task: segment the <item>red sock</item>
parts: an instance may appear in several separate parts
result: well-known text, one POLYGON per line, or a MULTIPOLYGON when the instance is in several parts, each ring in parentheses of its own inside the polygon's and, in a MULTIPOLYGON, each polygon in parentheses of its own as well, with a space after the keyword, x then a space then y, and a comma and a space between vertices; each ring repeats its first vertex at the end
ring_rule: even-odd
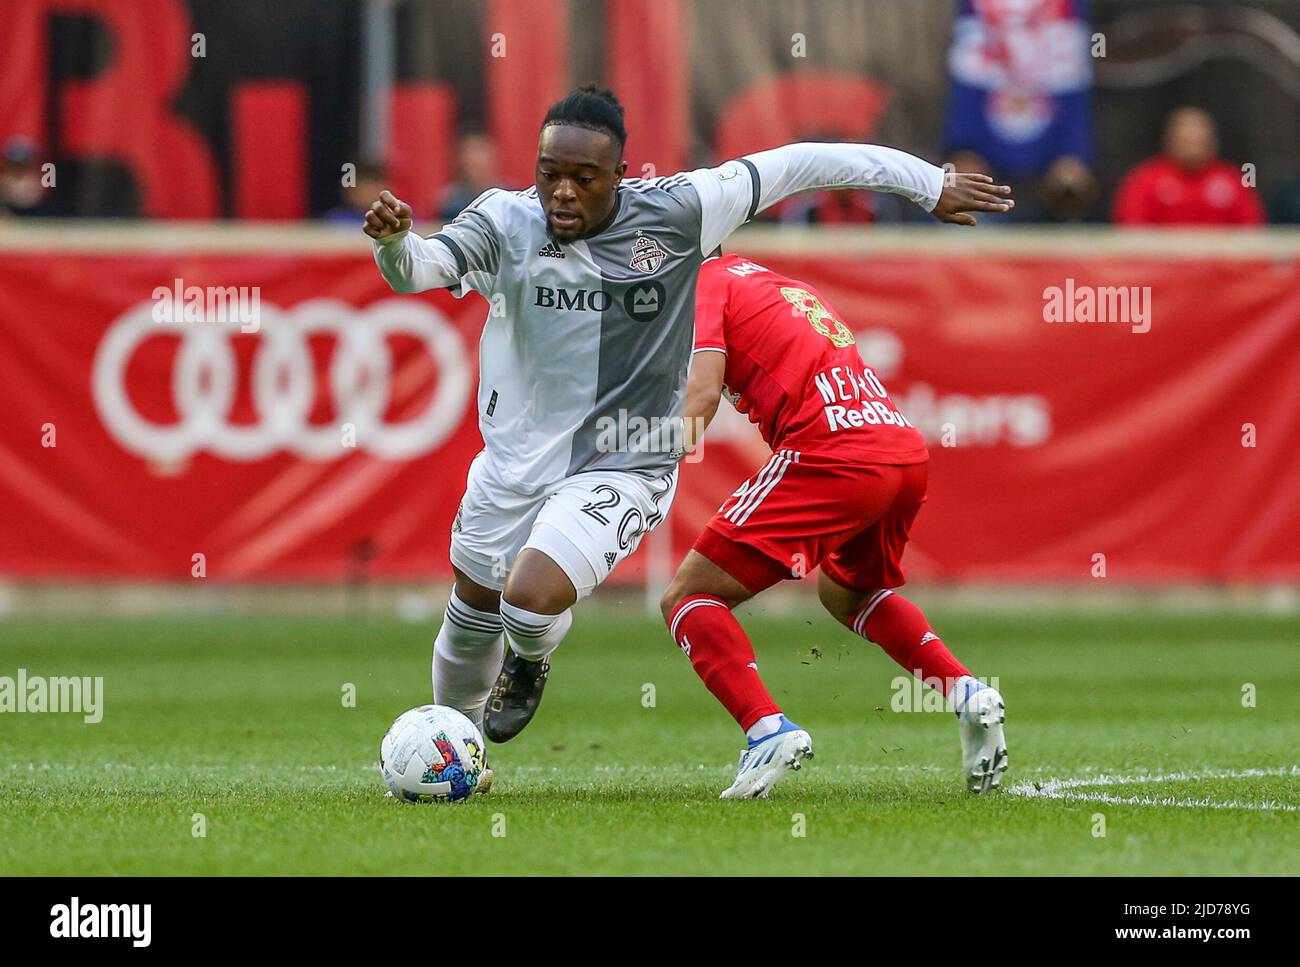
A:
POLYGON ((932 630, 923 612, 912 602, 888 590, 883 590, 874 595, 852 619, 850 625, 857 634, 877 644, 907 671, 919 677, 932 687, 939 687, 946 698, 957 678, 971 674, 951 653, 944 643, 932 630))
POLYGON ((710 595, 693 595, 682 601, 673 612, 669 621, 670 634, 690 659, 695 670, 708 689, 734 717, 743 730, 747 730, 763 716, 781 712, 767 691, 758 673, 752 644, 731 611, 721 599, 710 595))

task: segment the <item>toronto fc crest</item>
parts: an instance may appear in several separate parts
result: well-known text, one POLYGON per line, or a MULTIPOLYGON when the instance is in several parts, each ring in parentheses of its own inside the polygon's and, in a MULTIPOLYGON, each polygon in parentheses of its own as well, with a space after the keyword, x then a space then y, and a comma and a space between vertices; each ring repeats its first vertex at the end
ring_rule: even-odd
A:
POLYGON ((633 245, 632 256, 629 264, 633 268, 646 274, 654 273, 669 255, 655 239, 639 231, 633 245))

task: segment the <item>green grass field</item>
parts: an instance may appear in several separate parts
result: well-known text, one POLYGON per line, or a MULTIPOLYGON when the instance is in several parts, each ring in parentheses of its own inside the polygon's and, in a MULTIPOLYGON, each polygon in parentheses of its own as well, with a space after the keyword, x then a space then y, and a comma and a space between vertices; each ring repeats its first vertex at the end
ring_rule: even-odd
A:
POLYGON ((814 737, 817 757, 764 801, 721 802, 742 738, 657 623, 638 610, 584 607, 556 659, 542 710, 523 736, 488 753, 497 779, 491 794, 459 806, 410 806, 386 798, 376 769, 378 741, 397 713, 428 700, 430 628, 376 620, 11 620, 0 623, 0 675, 104 676, 104 716, 98 725, 69 714, 0 714, 0 874, 1295 874, 1300 867, 1300 715, 1300 670, 1295 619, 1152 615, 1071 617, 930 615, 950 646, 979 675, 998 676, 1008 706, 1009 786, 1082 778, 1070 793, 1159 800, 1143 805, 1002 794, 972 798, 959 785, 956 725, 950 714, 891 712, 896 665, 819 614, 743 618, 758 646, 760 666, 779 701, 814 737), (1257 688, 1257 707, 1242 707, 1245 683, 1257 688), (343 705, 345 684, 355 684, 356 708, 343 705), (1097 813, 1105 816, 1105 837, 1094 836, 1097 813))

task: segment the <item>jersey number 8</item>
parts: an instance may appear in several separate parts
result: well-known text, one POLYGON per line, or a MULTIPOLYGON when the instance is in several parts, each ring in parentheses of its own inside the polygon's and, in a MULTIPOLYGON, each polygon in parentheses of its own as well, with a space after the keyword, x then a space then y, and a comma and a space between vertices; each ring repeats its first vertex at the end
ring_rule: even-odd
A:
POLYGON ((795 310, 803 314, 816 331, 827 338, 839 349, 854 344, 855 340, 854 335, 843 322, 833 316, 823 305, 817 297, 805 289, 794 287, 781 287, 780 292, 783 297, 792 304, 795 310))

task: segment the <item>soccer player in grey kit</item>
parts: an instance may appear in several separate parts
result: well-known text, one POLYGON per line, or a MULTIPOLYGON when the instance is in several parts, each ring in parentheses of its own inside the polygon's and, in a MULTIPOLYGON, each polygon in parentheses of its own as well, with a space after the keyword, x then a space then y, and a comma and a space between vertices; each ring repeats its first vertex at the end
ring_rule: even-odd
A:
POLYGON ((692 348, 696 277, 704 257, 758 212, 796 193, 822 188, 858 188, 900 194, 948 223, 975 224, 971 212, 1006 211, 1011 190, 980 174, 953 174, 896 149, 856 143, 798 143, 760 152, 714 167, 650 179, 626 178, 624 111, 612 93, 587 84, 552 105, 541 124, 534 187, 521 191, 488 189, 454 220, 426 238, 412 232, 412 208, 385 190, 364 216, 380 273, 399 294, 447 286, 458 297, 477 290, 491 305, 481 339, 478 414, 484 446, 471 465, 451 534, 450 559, 456 580, 433 651, 433 700, 464 712, 496 743, 516 736, 536 712, 549 669, 548 658, 572 625, 572 605, 592 591, 666 516, 675 494, 683 401, 692 348))

